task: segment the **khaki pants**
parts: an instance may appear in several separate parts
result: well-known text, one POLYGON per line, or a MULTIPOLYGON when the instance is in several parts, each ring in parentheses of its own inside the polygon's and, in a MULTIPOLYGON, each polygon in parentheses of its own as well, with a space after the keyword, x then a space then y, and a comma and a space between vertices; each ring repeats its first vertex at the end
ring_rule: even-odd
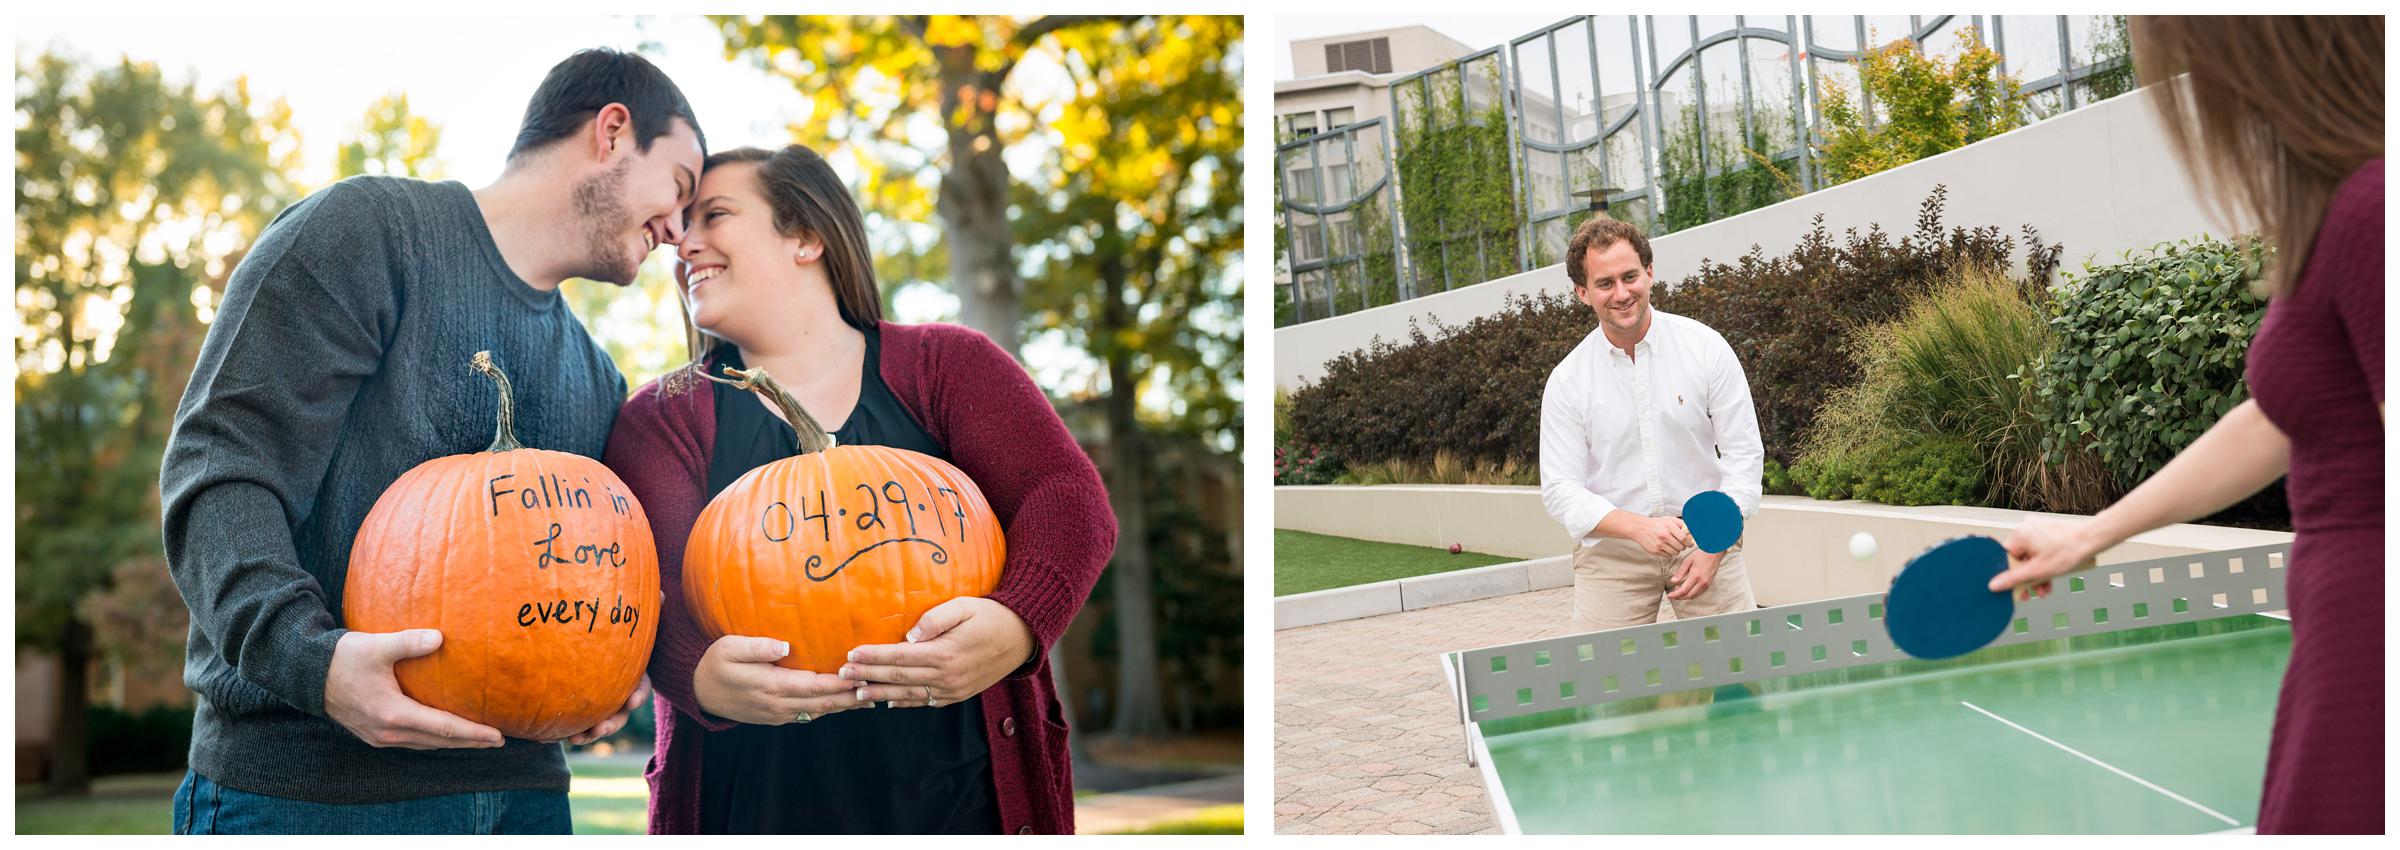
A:
MULTIPOLYGON (((1683 560, 1699 551, 1688 547, 1672 558, 1659 558, 1624 538, 1602 538, 1596 544, 1579 548, 1574 555, 1574 627, 1578 633, 1656 623, 1670 577, 1683 560)), ((1669 601, 1679 619, 1755 609, 1756 604, 1747 576, 1743 547, 1738 543, 1726 552, 1710 585, 1695 598, 1669 601)))

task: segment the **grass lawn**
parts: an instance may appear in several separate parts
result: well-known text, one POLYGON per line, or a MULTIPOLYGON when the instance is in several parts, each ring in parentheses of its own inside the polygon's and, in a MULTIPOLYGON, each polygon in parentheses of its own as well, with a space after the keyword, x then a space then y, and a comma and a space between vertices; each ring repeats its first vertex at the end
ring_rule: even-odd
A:
POLYGON ((1187 819, 1157 824, 1142 828, 1113 834, 1142 835, 1180 834, 1226 834, 1237 835, 1243 833, 1244 812, 1242 804, 1229 804, 1200 810, 1187 819))
POLYGON ((1358 540, 1280 529, 1275 531, 1274 579, 1275 594, 1279 596, 1509 562, 1520 559, 1469 552, 1453 555, 1444 549, 1358 540))
POLYGON ((40 784, 18 784, 16 795, 16 833, 23 834, 169 834, 171 830, 173 792, 182 779, 182 773, 110 776, 93 779, 91 797, 74 800, 44 800, 40 784))

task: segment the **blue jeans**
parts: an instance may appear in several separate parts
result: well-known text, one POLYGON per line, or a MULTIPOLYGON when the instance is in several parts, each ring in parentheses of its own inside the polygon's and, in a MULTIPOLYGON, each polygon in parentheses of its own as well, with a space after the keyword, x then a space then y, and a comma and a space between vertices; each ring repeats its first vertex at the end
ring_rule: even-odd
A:
POLYGON ((176 791, 173 808, 175 834, 569 834, 573 828, 566 793, 544 790, 476 792, 372 804, 328 804, 257 794, 223 786, 191 771, 176 791))

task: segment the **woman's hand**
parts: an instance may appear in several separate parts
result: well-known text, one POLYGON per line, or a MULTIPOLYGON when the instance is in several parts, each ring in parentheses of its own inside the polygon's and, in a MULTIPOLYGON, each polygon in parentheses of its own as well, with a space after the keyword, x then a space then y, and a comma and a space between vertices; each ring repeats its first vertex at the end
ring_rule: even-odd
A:
POLYGON ((711 714, 740 723, 774 725, 807 721, 864 705, 855 692, 857 684, 829 674, 785 669, 774 664, 790 652, 787 643, 770 638, 730 635, 715 641, 703 656, 694 672, 694 693, 702 708, 711 714))
POLYGON ((2036 518, 2028 520, 2011 533, 2006 543, 2010 566, 1992 579, 1988 586, 1991 591, 2013 590, 2017 599, 2048 595, 2051 591, 2051 580, 2064 574, 2093 567, 2100 546, 2087 532, 2090 526, 2064 523, 2053 519, 2036 518))
POLYGON ((857 688, 857 698, 866 702, 888 701, 892 707, 923 707, 954 703, 981 693, 1031 659, 1036 645, 1030 628, 1013 611, 994 601, 979 597, 959 597, 938 605, 922 616, 904 644, 866 645, 854 649, 840 676, 857 688))

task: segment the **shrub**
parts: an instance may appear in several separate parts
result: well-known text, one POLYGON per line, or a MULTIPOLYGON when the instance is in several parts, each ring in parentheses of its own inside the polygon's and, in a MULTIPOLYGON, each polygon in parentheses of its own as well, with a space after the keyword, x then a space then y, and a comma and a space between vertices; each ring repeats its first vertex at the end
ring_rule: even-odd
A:
POLYGON ((1337 479, 1337 483, 1364 485, 1399 484, 1447 484, 1535 486, 1540 484, 1539 470, 1535 465, 1511 459, 1495 463, 1471 463, 1461 460, 1454 452, 1437 451, 1430 463, 1392 460, 1352 465, 1337 479))
MULTIPOLYGON (((1879 228, 1848 231, 1839 244, 1824 229, 1821 214, 1810 233, 1786 255, 1768 258, 1758 247, 1731 264, 1703 260, 1698 272, 1653 298, 1658 308, 1695 319, 1720 332, 1739 355, 1751 387, 1767 456, 1786 464, 1794 462, 1820 407, 1835 390, 1858 383, 1860 366, 1843 352, 1855 351, 1854 331, 1897 319, 1913 300, 1965 268, 2004 273, 2011 267, 2017 241, 1994 227, 1942 229, 1947 189, 1938 185, 1921 205, 1915 233, 1896 242, 1879 228)), ((2028 279, 2046 282, 2056 265, 2059 246, 2045 246, 2035 229, 2023 226, 2028 279)))
POLYGON ((1274 483, 1278 485, 1315 485, 1333 483, 1340 473, 1341 464, 1323 456, 1321 447, 1312 444, 1279 442, 1275 447, 1274 468, 1274 483))
POLYGON ((1863 372, 1860 383, 1836 392, 1814 425, 1803 461, 1814 491, 1860 490, 1859 498, 1905 499, 1894 504, 1973 503, 2025 509, 2090 510, 2103 506, 2109 494, 2095 458, 2082 451, 2064 453, 2058 466, 2045 463, 2042 441, 2048 422, 2036 389, 2034 369, 2055 347, 2055 339, 2025 286, 1989 268, 1968 267, 1909 305, 1903 316, 1861 334, 1854 356, 1863 372), (1961 455, 1977 465, 1974 476, 1961 475, 1951 468, 1961 455), (1908 475, 1934 476, 1932 480, 1912 483, 1908 475))
POLYGON ((1538 464, 1540 402, 1549 372, 1596 325, 1592 311, 1566 294, 1510 295, 1501 310, 1452 327, 1430 318, 1431 334, 1414 322, 1405 345, 1381 339, 1326 362, 1324 376, 1291 395, 1291 422, 1295 440, 1323 446, 1328 457, 1349 466, 1390 461, 1430 464, 1438 453, 1446 450, 1468 465, 1538 464))
POLYGON ((1791 471, 1779 461, 1771 458, 1764 461, 1762 473, 1762 487, 1764 495, 1802 495, 1806 493, 1791 471))
POLYGON ((1975 29, 1966 27, 1959 36, 1960 55, 1955 64, 1940 56, 1927 57, 1913 41, 1902 39, 1865 52, 1856 63, 1861 89, 1880 107, 1875 121, 1869 121, 1861 104, 1854 104, 1846 87, 1829 80, 1821 82, 1825 142, 1817 148, 1830 182, 1845 182, 1934 155, 2023 126, 2030 104, 2018 81, 2000 71, 2001 55, 1983 45, 1975 29))
POLYGON ((1320 446, 1299 441, 1295 436, 1292 422, 1293 401, 1281 388, 1277 388, 1274 398, 1273 417, 1274 483, 1278 485, 1309 485, 1331 483, 1340 472, 1341 464, 1325 456, 1320 446))
POLYGON ((1884 432, 1874 441, 1811 453, 1800 461, 1791 474, 1811 498, 1826 500, 1860 499, 1895 505, 1980 504, 1979 495, 1984 487, 1983 462, 1970 441, 1942 434, 1909 435, 1884 432))
POLYGON ((2054 457, 2073 447, 2089 445, 2120 487, 2130 487, 2147 478, 2249 395, 2243 377, 2246 350, 2264 314, 2265 302, 2253 292, 2269 252, 2256 237, 2229 244, 2203 237, 2124 254, 2122 262, 2069 273, 2051 290, 2052 323, 2060 344, 2043 366, 2039 393, 2048 402, 2049 422, 2043 449, 2054 457))

